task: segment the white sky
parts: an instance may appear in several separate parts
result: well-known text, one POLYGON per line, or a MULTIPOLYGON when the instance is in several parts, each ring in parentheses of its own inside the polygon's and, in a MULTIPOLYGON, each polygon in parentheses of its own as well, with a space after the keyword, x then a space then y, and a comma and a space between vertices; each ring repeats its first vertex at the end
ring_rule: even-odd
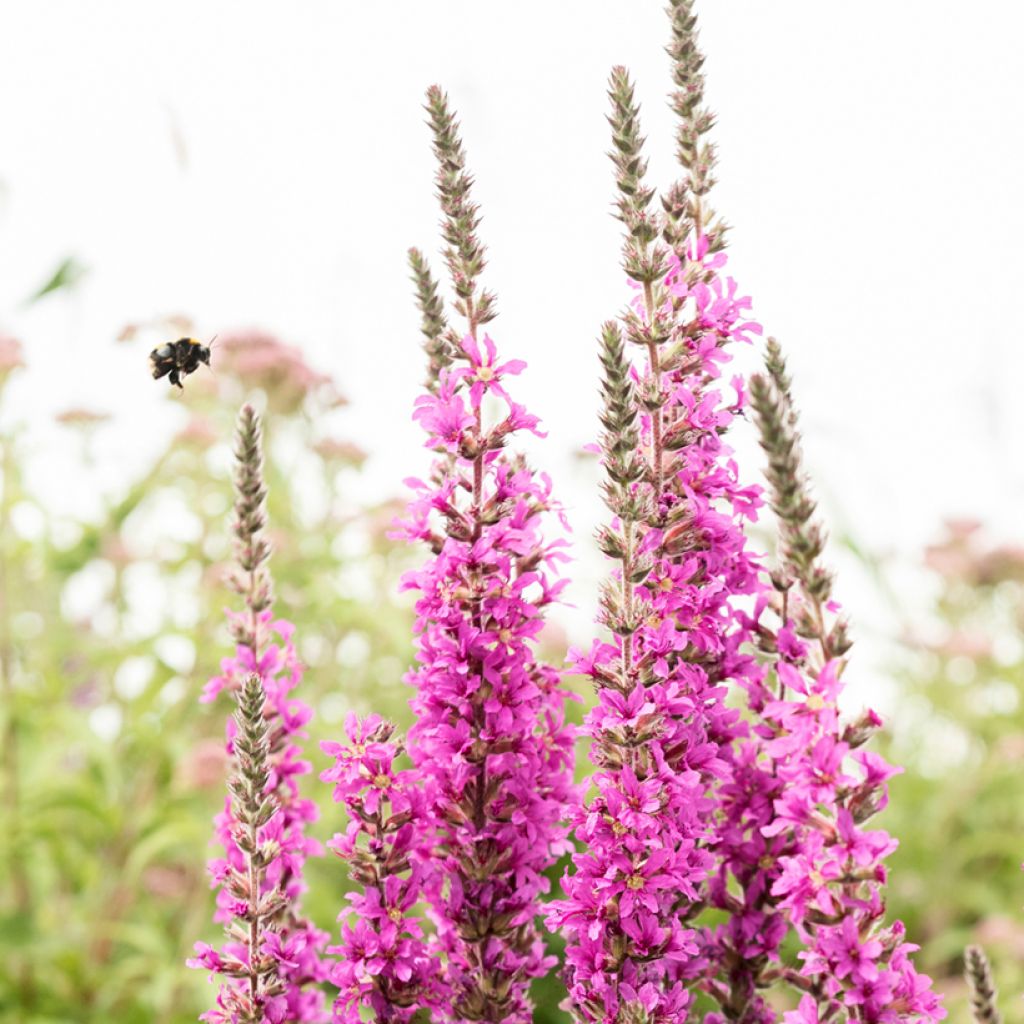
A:
MULTIPOLYGON (((485 281, 498 292, 502 314, 492 329, 503 353, 531 363, 517 391, 551 431, 535 460, 556 471, 584 541, 597 514, 587 476, 568 455, 594 435, 596 329, 624 300, 607 149, 605 79, 613 62, 631 67, 643 102, 654 177, 666 185, 673 176, 665 18, 656 0, 304 2, 0 0, 0 325, 22 337, 32 366, 11 389, 5 416, 29 423, 39 485, 55 503, 83 507, 83 495, 117 487, 131 465, 141 463, 177 410, 153 400, 144 342, 133 348, 112 341, 125 322, 178 311, 193 315, 205 335, 234 326, 262 326, 303 347, 316 365, 335 374, 351 401, 349 433, 372 453, 367 496, 391 495, 425 460, 409 413, 423 372, 405 262, 407 246, 438 247, 431 156, 419 102, 428 83, 441 81, 461 115, 492 261, 485 281), (119 419, 100 434, 95 479, 76 468, 49 416, 80 404, 113 411, 119 419), (70 253, 93 268, 82 290, 24 309, 18 304, 70 253)), ((700 4, 709 100, 719 116, 720 180, 714 203, 733 224, 731 268, 767 331, 780 337, 790 354, 812 467, 835 526, 850 526, 868 546, 909 555, 934 534, 943 516, 972 513, 1024 538, 1024 415, 1017 397, 1024 373, 1017 305, 1024 233, 1024 63, 1018 58, 1024 8, 1001 0, 974 0, 969 13, 952 0, 739 0, 700 4)))

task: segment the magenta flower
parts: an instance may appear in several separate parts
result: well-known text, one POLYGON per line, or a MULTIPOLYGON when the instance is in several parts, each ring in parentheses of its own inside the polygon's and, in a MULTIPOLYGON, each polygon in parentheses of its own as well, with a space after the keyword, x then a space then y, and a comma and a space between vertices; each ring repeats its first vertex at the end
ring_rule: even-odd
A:
POLYGON ((500 364, 496 362, 497 353, 495 344, 487 333, 483 337, 483 351, 471 333, 462 340, 462 348, 469 362, 469 367, 456 369, 453 374, 454 379, 469 381, 470 385, 470 400, 474 410, 479 408, 484 394, 490 392, 503 399, 507 402, 511 411, 526 411, 513 403, 501 384, 502 377, 508 375, 518 375, 527 367, 523 360, 511 360, 500 364))
POLYGON ((835 915, 837 906, 829 884, 842 878, 844 872, 842 860, 827 854, 825 850, 825 838, 820 832, 811 831, 799 853, 781 856, 779 860, 779 873, 770 891, 771 895, 781 897, 777 904, 779 909, 791 911, 794 917, 801 920, 806 917, 809 911, 817 911, 827 916, 835 915))
POLYGON ((798 1009, 794 1011, 788 1011, 783 1014, 784 1024, 821 1024, 817 1002, 811 995, 806 995, 801 998, 798 1009))
POLYGON ((456 453, 468 429, 472 427, 474 420, 466 406, 461 394, 457 392, 458 380, 449 375, 444 376, 436 393, 428 393, 416 399, 414 417, 428 434, 427 446, 456 453))

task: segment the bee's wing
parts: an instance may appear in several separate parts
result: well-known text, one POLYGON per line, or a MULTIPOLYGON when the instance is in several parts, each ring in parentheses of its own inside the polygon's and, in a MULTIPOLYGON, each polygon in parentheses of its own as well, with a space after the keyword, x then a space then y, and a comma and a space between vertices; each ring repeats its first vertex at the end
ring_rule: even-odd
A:
POLYGON ((174 360, 164 350, 168 347, 164 346, 163 348, 154 349, 150 354, 149 358, 153 379, 159 379, 167 374, 174 366, 174 360))

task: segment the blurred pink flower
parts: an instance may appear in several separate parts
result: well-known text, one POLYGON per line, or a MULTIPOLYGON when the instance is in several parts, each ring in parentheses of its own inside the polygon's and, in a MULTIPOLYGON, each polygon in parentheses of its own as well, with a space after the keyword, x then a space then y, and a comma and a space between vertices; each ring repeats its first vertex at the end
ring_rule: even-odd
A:
POLYGON ((23 350, 19 341, 12 336, 0 334, 0 377, 4 376, 11 371, 26 365, 23 358, 23 350))
POLYGON ((111 418, 109 413, 102 412, 79 407, 71 407, 55 415, 56 422, 71 427, 91 428, 107 421, 111 418))
POLYGON ((222 786, 231 759, 222 740, 204 739, 195 743, 179 764, 178 771, 182 783, 189 788, 204 789, 222 786))
POLYGON ((215 373, 234 374, 248 387, 259 387, 266 393, 272 406, 284 411, 293 411, 299 408, 307 396, 314 394, 331 408, 346 404, 332 377, 315 370, 309 365, 301 349, 283 342, 269 333, 254 329, 224 332, 218 335, 213 347, 211 365, 215 373))
POLYGON ((176 444, 193 444, 199 447, 206 448, 220 440, 220 432, 209 418, 201 414, 193 413, 185 425, 177 434, 175 440, 176 444))

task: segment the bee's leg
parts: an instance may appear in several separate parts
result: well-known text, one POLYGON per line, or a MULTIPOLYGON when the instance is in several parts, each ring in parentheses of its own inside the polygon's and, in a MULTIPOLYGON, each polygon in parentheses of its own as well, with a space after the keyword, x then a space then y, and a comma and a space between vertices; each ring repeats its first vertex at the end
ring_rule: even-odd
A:
POLYGON ((179 376, 179 370, 176 368, 170 370, 169 375, 169 380, 171 384, 179 388, 183 388, 179 376))

